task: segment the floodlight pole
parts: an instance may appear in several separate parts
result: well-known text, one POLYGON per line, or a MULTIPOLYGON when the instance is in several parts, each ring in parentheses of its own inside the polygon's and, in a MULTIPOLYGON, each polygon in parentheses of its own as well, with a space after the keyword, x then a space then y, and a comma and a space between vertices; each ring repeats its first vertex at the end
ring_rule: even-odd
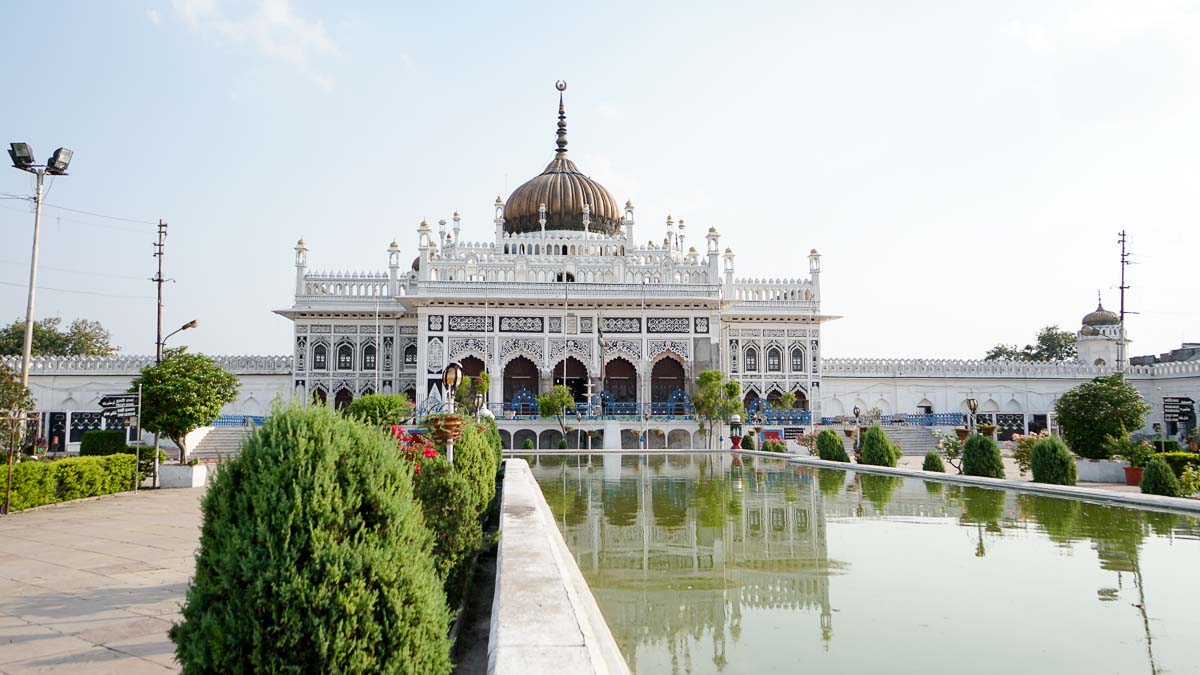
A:
POLYGON ((22 357, 21 384, 24 389, 28 387, 33 331, 33 322, 35 298, 37 268, 39 252, 40 221, 42 207, 43 185, 45 172, 44 168, 30 170, 36 177, 36 190, 34 199, 35 209, 35 214, 31 257, 30 276, 22 357))

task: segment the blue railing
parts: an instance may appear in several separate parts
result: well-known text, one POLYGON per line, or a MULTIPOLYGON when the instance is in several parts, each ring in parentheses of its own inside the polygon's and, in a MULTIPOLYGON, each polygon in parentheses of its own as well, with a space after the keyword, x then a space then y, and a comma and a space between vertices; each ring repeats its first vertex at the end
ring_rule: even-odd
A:
MULTIPOLYGON (((596 404, 580 403, 567 407, 566 416, 590 420, 613 418, 638 418, 642 416, 657 419, 672 419, 689 420, 694 419, 694 410, 690 403, 666 402, 641 403, 637 402, 613 402, 596 404)), ((489 403, 487 406, 498 419, 538 419, 540 415, 536 403, 508 402, 506 403, 489 403)))
MULTIPOLYGON (((879 422, 884 425, 901 426, 959 426, 965 424, 965 413, 934 413, 932 414, 894 414, 881 416, 879 422)), ((845 416, 841 423, 837 417, 821 417, 821 425, 853 424, 855 420, 852 416, 845 416)), ((861 418, 860 422, 864 424, 868 423, 867 418, 861 418)))
POLYGON ((244 427, 252 424, 256 427, 264 425, 266 416, 232 415, 222 415, 212 422, 210 426, 215 427, 244 427))

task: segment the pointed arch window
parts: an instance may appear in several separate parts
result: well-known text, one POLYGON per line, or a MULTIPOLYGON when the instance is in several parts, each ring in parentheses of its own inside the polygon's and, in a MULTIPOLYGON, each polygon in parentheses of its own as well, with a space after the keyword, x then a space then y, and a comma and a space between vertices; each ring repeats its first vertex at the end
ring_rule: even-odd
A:
POLYGON ((803 350, 799 348, 794 348, 791 353, 791 370, 795 372, 805 372, 804 361, 804 355, 803 350))
POLYGON ((327 361, 328 354, 326 345, 319 344, 314 347, 313 354, 313 370, 326 370, 328 366, 327 361))
POLYGON ((349 345, 344 345, 338 346, 337 353, 337 370, 353 370, 353 348, 349 345))
POLYGON ((375 370, 377 367, 377 351, 375 345, 367 345, 363 351, 363 368, 366 370, 375 370))
POLYGON ((745 368, 746 372, 758 372, 758 367, 757 361, 758 357, 757 348, 751 347, 746 349, 745 356, 745 368))
POLYGON ((404 351, 404 359, 403 363, 406 365, 416 365, 417 361, 417 347, 414 345, 408 345, 404 351))
POLYGON ((767 368, 768 372, 782 372, 782 355, 780 350, 776 348, 770 348, 767 352, 767 368))

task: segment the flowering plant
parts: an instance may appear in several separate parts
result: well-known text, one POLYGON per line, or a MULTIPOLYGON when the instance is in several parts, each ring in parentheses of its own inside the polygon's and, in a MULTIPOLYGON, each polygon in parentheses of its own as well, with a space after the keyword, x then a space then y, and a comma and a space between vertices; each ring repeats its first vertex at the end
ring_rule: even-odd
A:
POLYGON ((1026 435, 1013 434, 1011 448, 1013 457, 1018 465, 1020 475, 1024 476, 1026 472, 1030 470, 1031 454, 1034 445, 1038 442, 1048 437, 1050 433, 1046 430, 1026 435))
POLYGON ((420 476, 421 471, 419 462, 420 458, 432 458, 438 456, 438 452, 430 439, 423 435, 411 434, 399 425, 391 425, 391 433, 397 440, 399 449, 406 460, 411 461, 414 469, 414 475, 420 476))
POLYGON ((956 469, 961 473, 961 459, 964 445, 963 441, 959 440, 956 434, 948 434, 942 431, 935 431, 933 433, 936 439, 936 447, 939 453, 945 458, 946 462, 956 469))
POLYGON ((809 434, 802 434, 794 439, 796 442, 810 451, 810 454, 814 454, 817 446, 817 441, 818 433, 813 433, 809 434))

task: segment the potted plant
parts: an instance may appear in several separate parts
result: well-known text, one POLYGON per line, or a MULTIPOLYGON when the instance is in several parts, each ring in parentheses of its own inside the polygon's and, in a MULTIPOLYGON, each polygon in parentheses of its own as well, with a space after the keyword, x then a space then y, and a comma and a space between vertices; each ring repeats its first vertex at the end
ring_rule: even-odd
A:
POLYGON ((970 435, 970 430, 966 427, 956 427, 954 430, 956 434, 959 441, 964 442, 970 435))
POLYGON ((431 415, 426 418, 426 423, 435 439, 443 443, 451 439, 458 439, 461 435, 462 431, 463 419, 457 415, 445 414, 431 415))
POLYGON ((979 434, 994 438, 998 428, 996 425, 988 423, 983 423, 978 425, 979 434))
POLYGON ((1131 486, 1140 485, 1143 477, 1144 466, 1154 457, 1154 448, 1148 441, 1136 442, 1125 438, 1120 453, 1120 457, 1130 464, 1124 468, 1125 480, 1126 484, 1131 486))

